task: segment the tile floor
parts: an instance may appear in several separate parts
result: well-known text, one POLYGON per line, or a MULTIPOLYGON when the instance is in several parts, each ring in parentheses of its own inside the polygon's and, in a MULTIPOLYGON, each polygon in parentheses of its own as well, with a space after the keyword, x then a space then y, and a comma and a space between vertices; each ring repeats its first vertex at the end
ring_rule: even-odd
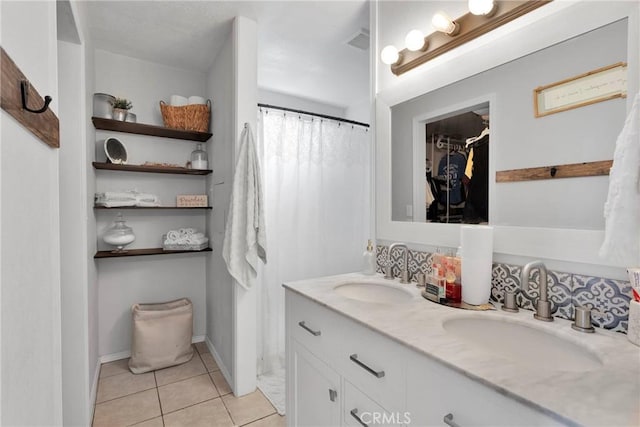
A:
POLYGON ((204 343, 196 343, 192 361, 176 366, 143 374, 133 375, 128 368, 128 359, 119 360, 101 365, 93 423, 94 427, 111 427, 122 426, 157 427, 202 426, 213 427, 240 426, 263 427, 285 427, 285 418, 277 414, 275 409, 259 390, 242 397, 235 397, 220 371, 214 359, 204 343))

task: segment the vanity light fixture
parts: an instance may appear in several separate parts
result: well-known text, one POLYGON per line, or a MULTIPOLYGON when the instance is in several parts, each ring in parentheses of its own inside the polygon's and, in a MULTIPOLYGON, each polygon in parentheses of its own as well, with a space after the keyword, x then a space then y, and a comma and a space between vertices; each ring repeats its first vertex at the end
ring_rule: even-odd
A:
POLYGON ((469 12, 474 15, 483 16, 481 15, 487 16, 491 16, 492 13, 495 12, 496 6, 494 0, 469 0, 468 3, 469 12))
POLYGON ((454 36, 458 34, 460 30, 460 25, 451 19, 447 13, 440 11, 433 16, 432 21, 432 25, 436 30, 441 32, 449 36, 454 36))
POLYGON ((405 39, 406 48, 411 51, 416 51, 425 50, 428 45, 427 45, 424 34, 422 31, 414 29, 408 33, 405 39))
POLYGON ((381 58, 382 62, 388 65, 392 65, 397 64, 400 60, 400 55, 398 50, 394 45, 389 45, 382 49, 381 54, 381 58))
POLYGON ((400 75, 418 66, 463 44, 489 32, 554 0, 523 0, 519 1, 503 0, 468 0, 469 12, 453 21, 445 12, 439 12, 432 18, 432 25, 438 30, 424 37, 420 37, 421 33, 416 30, 411 31, 405 40, 406 48, 399 52, 394 46, 386 46, 381 52, 382 63, 389 64, 394 75, 400 75))

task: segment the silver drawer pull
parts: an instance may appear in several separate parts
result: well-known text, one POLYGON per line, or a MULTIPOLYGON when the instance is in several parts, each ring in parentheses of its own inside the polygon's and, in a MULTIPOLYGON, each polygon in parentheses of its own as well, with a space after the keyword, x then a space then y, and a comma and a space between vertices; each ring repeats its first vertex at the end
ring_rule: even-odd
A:
POLYGON ((315 331, 308 327, 305 323, 305 321, 300 321, 299 324, 300 328, 301 327, 310 333, 315 336, 319 336, 321 335, 321 331, 315 331))
POLYGON ((460 425, 453 420, 454 417, 452 413, 448 413, 448 414, 444 416, 443 421, 446 424, 451 427, 460 427, 460 425))
POLYGON ((329 395, 330 401, 335 402, 337 397, 337 391, 332 389, 329 389, 329 395))
POLYGON ((385 376, 385 372, 383 371, 376 371, 371 368, 359 360, 357 354, 353 354, 349 356, 351 360, 371 374, 378 378, 381 378, 385 376))
POLYGON ((358 412, 357 407, 356 409, 352 409, 350 412, 351 416, 361 425, 364 427, 368 427, 368 425, 358 416, 358 412))

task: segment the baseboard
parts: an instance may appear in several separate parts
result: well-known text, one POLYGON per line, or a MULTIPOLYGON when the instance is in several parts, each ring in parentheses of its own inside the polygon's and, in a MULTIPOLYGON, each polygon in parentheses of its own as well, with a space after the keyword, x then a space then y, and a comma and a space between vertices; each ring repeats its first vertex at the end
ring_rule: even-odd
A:
POLYGON ((205 342, 209 350, 217 364, 220 369, 220 371, 229 385, 232 390, 235 396, 235 385, 230 374, 225 366, 222 361, 222 359, 211 342, 208 337, 205 337, 205 342))
POLYGON ((93 419, 95 408, 96 401, 97 397, 97 391, 100 373, 101 367, 101 363, 100 359, 98 359, 94 373, 93 381, 91 386, 90 399, 90 407, 89 414, 90 416, 87 425, 93 425, 93 419))
MULTIPOLYGON (((106 355, 100 356, 99 361, 100 364, 128 358, 131 356, 131 351, 127 350, 122 352, 114 353, 106 355)), ((203 334, 198 336, 192 336, 191 343, 196 343, 205 341, 205 337, 203 334)))
POLYGON ((110 362, 118 360, 125 359, 131 356, 131 354, 130 349, 126 351, 120 352, 106 355, 100 356, 99 360, 101 364, 110 362))

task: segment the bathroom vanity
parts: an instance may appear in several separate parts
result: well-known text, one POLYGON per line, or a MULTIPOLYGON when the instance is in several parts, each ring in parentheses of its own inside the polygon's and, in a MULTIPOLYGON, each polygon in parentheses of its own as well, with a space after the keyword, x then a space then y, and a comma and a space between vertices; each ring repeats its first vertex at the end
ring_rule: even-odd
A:
POLYGON ((442 306, 423 299, 414 284, 401 285, 396 281, 354 273, 284 284, 286 291, 287 420, 290 426, 321 425, 329 426, 394 425, 424 426, 437 425, 463 426, 478 425, 504 426, 599 425, 640 425, 640 348, 629 343, 624 335, 598 329, 595 334, 584 334, 570 329, 571 322, 561 319, 549 323, 533 320, 532 312, 524 310, 513 314, 500 311, 472 312, 442 306))

